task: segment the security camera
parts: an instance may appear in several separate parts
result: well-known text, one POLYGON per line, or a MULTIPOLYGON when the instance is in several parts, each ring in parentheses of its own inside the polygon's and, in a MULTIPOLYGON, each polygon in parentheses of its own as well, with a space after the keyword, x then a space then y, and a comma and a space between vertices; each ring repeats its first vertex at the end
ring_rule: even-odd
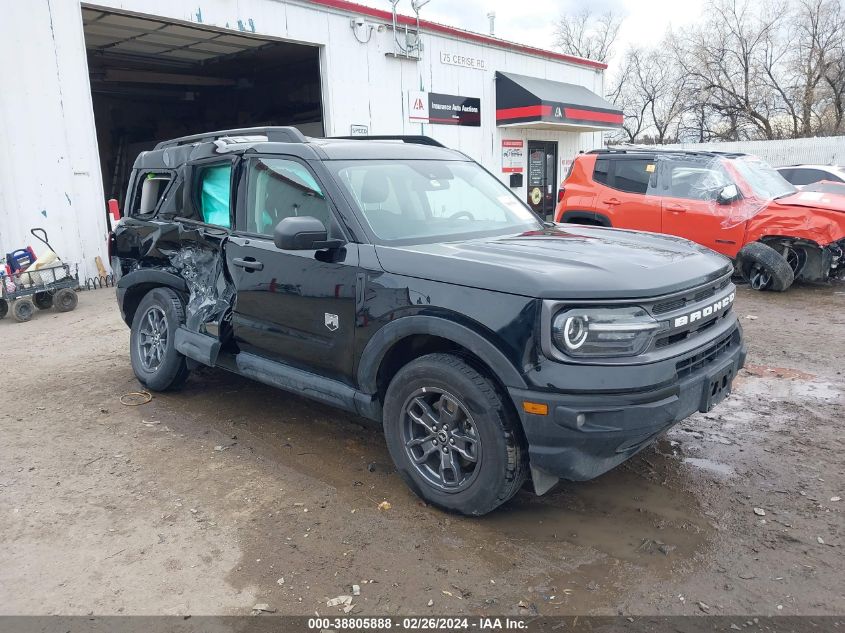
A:
POLYGON ((352 19, 352 23, 353 27, 361 28, 364 27, 365 23, 364 19, 359 17, 358 18, 354 18, 352 19))

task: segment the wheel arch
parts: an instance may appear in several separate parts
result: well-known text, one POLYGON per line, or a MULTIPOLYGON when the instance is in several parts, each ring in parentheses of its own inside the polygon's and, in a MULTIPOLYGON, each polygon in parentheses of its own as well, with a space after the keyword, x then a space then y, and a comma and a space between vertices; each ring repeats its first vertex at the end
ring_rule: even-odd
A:
POLYGON ((826 280, 829 276, 832 260, 832 256, 828 249, 812 239, 787 235, 772 234, 761 236, 757 241, 776 249, 784 245, 802 250, 804 259, 797 269, 793 268, 796 280, 816 282, 826 280))
POLYGON ((167 287, 172 289, 184 299, 188 294, 188 288, 185 280, 175 274, 160 270, 152 269, 141 269, 126 274, 117 282, 117 291, 124 321, 127 325, 131 326, 136 311, 143 297, 150 291, 158 287, 167 287))
POLYGON ((372 337, 363 350, 356 375, 359 387, 364 392, 383 396, 390 377, 403 366, 415 358, 429 353, 449 351, 458 353, 469 360, 476 369, 495 381, 509 400, 506 386, 525 386, 525 382, 517 369, 493 343, 477 332, 464 325, 439 317, 424 315, 413 315, 400 318, 384 326, 372 337))
POLYGON ((611 227, 612 225, 610 220, 606 215, 593 211, 571 210, 566 210, 561 217, 560 223, 566 223, 598 226, 611 227))

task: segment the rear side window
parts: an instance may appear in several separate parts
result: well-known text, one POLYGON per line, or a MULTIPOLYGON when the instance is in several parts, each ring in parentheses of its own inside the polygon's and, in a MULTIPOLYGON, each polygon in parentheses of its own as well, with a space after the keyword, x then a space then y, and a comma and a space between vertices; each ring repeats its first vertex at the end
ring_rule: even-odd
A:
POLYGON ((224 164, 213 165, 200 168, 198 178, 199 196, 199 207, 203 222, 227 228, 231 228, 231 184, 232 164, 228 162, 224 164))
POLYGON ((822 180, 837 181, 841 182, 841 180, 835 176, 824 171, 815 169, 794 169, 792 172, 791 177, 784 176, 788 181, 794 185, 806 185, 815 183, 822 180))
POLYGON ((609 185, 609 161, 606 159, 596 159, 593 175, 594 181, 602 184, 609 185))
POLYGON ((172 175, 168 173, 158 172, 142 172, 139 176, 136 186, 129 214, 133 216, 144 216, 154 214, 158 208, 172 180, 172 175))
POLYGON ((644 195, 648 191, 650 179, 655 172, 655 164, 653 160, 649 160, 634 159, 632 160, 614 160, 615 166, 612 188, 627 192, 644 195))

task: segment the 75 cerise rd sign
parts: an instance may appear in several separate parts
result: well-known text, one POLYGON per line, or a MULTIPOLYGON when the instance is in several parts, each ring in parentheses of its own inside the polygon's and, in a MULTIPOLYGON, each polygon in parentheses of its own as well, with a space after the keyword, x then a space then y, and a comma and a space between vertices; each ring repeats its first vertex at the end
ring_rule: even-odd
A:
POLYGON ((440 54, 441 63, 479 70, 486 70, 486 64, 484 59, 476 57, 459 55, 457 54, 442 51, 440 54))

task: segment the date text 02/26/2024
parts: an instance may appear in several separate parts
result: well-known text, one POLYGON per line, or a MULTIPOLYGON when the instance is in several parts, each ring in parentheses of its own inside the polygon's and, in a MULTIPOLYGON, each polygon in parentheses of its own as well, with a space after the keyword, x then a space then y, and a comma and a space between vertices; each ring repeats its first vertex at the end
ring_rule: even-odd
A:
POLYGON ((379 631, 395 629, 402 631, 413 631, 420 630, 439 631, 462 630, 523 630, 527 628, 527 624, 524 620, 516 618, 482 617, 472 619, 464 617, 435 617, 406 617, 401 619, 386 617, 346 617, 338 618, 322 617, 308 618, 308 630, 364 630, 379 631))

